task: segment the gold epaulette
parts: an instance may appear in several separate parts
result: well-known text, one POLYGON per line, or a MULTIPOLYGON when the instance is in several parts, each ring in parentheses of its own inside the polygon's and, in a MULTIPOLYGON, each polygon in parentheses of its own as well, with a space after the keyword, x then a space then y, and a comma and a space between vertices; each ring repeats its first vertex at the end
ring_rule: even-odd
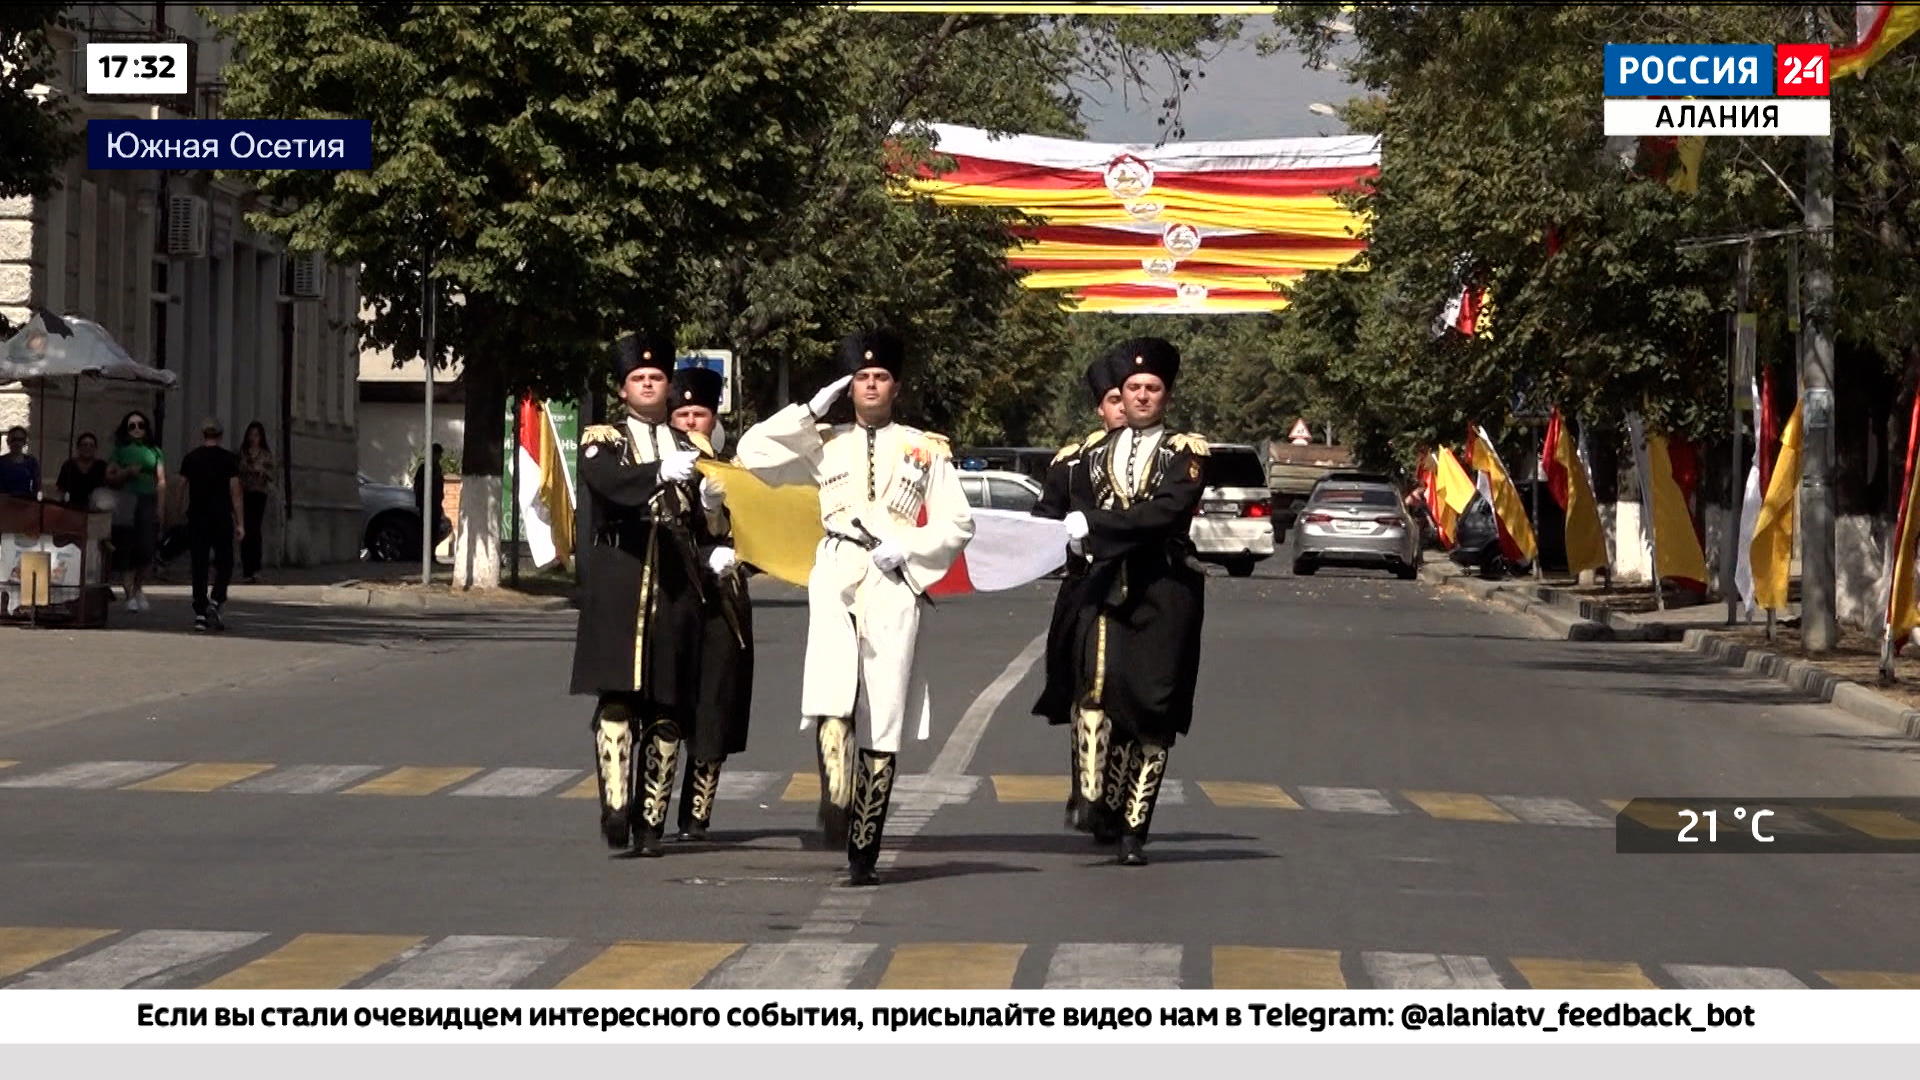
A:
POLYGON ((950 440, 946 436, 928 432, 919 433, 925 438, 935 452, 951 458, 952 452, 950 440))
POLYGON ((618 428, 612 425, 604 424, 595 424, 587 427, 581 436, 581 444, 585 445, 597 443, 617 443, 622 441, 622 436, 618 428))
POLYGON ((1051 463, 1057 464, 1081 451, 1082 445, 1078 442, 1073 442, 1062 447, 1056 454, 1051 463))
POLYGON ((1176 450, 1186 452, 1194 456, 1201 457, 1209 457, 1209 444, 1205 436, 1197 433, 1187 433, 1172 436, 1169 444, 1176 450))
POLYGON ((1083 451, 1092 449, 1106 439, 1112 433, 1106 429, 1101 429, 1090 434, 1080 446, 1083 451))

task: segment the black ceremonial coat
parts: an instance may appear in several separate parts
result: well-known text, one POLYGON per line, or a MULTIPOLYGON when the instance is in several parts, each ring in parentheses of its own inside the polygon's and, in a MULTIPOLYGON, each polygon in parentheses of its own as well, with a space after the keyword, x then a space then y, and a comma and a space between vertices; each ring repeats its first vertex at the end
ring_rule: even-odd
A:
MULTIPOLYGON (((1068 552, 1065 575, 1058 590, 1050 621, 1045 656, 1045 683, 1032 712, 1054 725, 1068 724, 1087 686, 1088 676, 1082 674, 1074 628, 1088 576, 1089 562, 1085 555, 1068 552)), ((1050 465, 1044 479, 1042 497, 1030 511, 1033 516, 1061 520, 1073 509, 1086 509, 1093 506, 1089 471, 1082 466, 1082 458, 1108 436, 1103 430, 1062 448, 1050 465)))
MULTIPOLYGON (((631 693, 648 713, 635 719, 674 718, 684 726, 691 723, 699 689, 705 575, 700 552, 708 540, 696 483, 663 483, 652 446, 640 448, 626 423, 593 426, 582 435, 580 474, 593 508, 592 535, 581 538, 583 590, 570 689, 576 694, 631 693)), ((662 422, 646 434, 663 451, 694 448, 684 435, 662 422)))
MULTIPOLYGON (((702 610, 700 691, 695 713, 691 746, 692 757, 709 762, 744 751, 747 747, 754 674, 752 606, 747 583, 749 572, 745 565, 738 565, 726 575, 717 578, 702 566, 703 581, 707 584, 706 602, 702 610)), ((724 511, 708 523, 715 526, 713 543, 732 545, 730 516, 724 511)))
POLYGON ((1191 728, 1204 610, 1204 570, 1194 557, 1189 529, 1203 489, 1202 474, 1208 444, 1202 435, 1164 435, 1132 492, 1124 491, 1124 478, 1115 474, 1113 458, 1119 439, 1111 437, 1081 458, 1092 504, 1074 506, 1086 514, 1090 532, 1084 544, 1090 563, 1074 626, 1080 670, 1090 685, 1098 679, 1100 704, 1118 732, 1168 745, 1191 728))

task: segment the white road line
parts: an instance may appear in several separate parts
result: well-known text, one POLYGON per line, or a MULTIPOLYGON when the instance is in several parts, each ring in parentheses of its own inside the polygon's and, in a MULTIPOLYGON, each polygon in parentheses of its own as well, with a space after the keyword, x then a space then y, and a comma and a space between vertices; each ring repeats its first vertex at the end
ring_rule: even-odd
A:
POLYGON ((1665 966, 1682 988, 1689 989, 1796 989, 1805 988, 1806 984, 1785 970, 1777 968, 1670 964, 1665 966))
POLYGON ((228 791, 271 794, 322 794, 337 790, 379 771, 383 766, 365 765, 296 765, 272 771, 231 786, 228 791))
POLYGON ((502 936, 451 936, 440 941, 367 986, 372 989, 508 989, 527 977, 570 944, 566 939, 502 936))
POLYGON ((1401 811, 1378 789, 1326 787, 1299 787, 1303 800, 1312 809, 1323 811, 1394 815, 1401 811))
POLYGON ((1384 989, 1427 989, 1431 988, 1500 989, 1504 984, 1486 957, 1476 956, 1386 952, 1367 952, 1362 954, 1364 967, 1376 987, 1384 989))
POLYGON ((111 761, 77 763, 0 781, 0 788, 53 788, 95 790, 113 788, 145 779, 178 767, 180 763, 168 762, 111 761))
POLYGON ((914 795, 937 796, 944 802, 964 802, 969 800, 980 785, 982 778, 975 776, 936 776, 928 774, 905 774, 900 776, 894 792, 898 795, 914 795))
POLYGON ((1179 989, 1182 946, 1166 944, 1105 944, 1062 944, 1056 947, 1050 960, 1044 987, 1050 989, 1179 989))
POLYGON ((763 799, 776 793, 775 784, 783 785, 790 779, 791 773, 747 770, 730 770, 722 768, 718 798, 722 801, 763 799))
POLYGON ((1570 800, 1550 797, 1494 795, 1489 799, 1527 824, 1595 828, 1611 828, 1613 823, 1570 800))
POLYGON ((581 770, 571 769, 520 767, 509 767, 496 769, 453 791, 452 796, 530 797, 542 795, 581 775, 581 770))
POLYGON ((878 946, 869 944, 818 943, 790 943, 750 945, 720 967, 704 985, 717 989, 846 989, 878 946))
POLYGON ((136 987, 148 982, 164 982, 210 960, 265 939, 265 933, 149 930, 139 932, 120 942, 19 981, 11 989, 119 989, 136 987))
POLYGON ((980 693, 966 711, 938 755, 929 771, 933 776, 960 776, 965 774, 996 710, 1044 653, 1047 635, 1044 631, 1030 641, 994 681, 980 693))
POLYGON ((1182 780, 1164 780, 1157 801, 1157 805, 1185 805, 1187 801, 1187 793, 1182 780))

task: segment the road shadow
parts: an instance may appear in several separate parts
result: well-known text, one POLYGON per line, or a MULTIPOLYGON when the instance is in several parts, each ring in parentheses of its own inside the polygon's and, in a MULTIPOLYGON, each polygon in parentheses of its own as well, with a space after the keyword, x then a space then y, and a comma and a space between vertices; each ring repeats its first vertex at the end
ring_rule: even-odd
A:
MULTIPOLYGON (((923 834, 913 838, 910 850, 916 853, 992 853, 1030 855, 1060 855, 1103 854, 1109 857, 1118 852, 1115 845, 1102 846, 1085 834, 1063 833, 1057 835, 997 833, 987 834, 923 834)), ((1258 842, 1258 837, 1231 833, 1184 831, 1153 834, 1149 851, 1163 844, 1186 844, 1216 842, 1258 842)), ((1272 857, 1266 853, 1250 852, 1242 857, 1272 857)))
POLYGON ((980 861, 950 861, 931 865, 898 865, 880 872, 881 884, 906 884, 952 878, 994 875, 1038 873, 1043 872, 1037 867, 980 861))

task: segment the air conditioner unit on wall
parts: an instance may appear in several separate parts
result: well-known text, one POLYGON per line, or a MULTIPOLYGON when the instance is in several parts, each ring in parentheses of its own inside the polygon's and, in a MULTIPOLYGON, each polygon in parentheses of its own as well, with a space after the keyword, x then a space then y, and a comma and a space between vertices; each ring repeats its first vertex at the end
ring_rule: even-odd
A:
POLYGON ((290 252, 287 257, 288 263, 288 296, 298 300, 317 300, 324 298, 324 289, 326 265, 322 254, 318 252, 290 252))
POLYGON ((210 219, 207 200, 191 195, 171 195, 168 200, 167 247, 168 255, 192 258, 207 257, 210 219))

